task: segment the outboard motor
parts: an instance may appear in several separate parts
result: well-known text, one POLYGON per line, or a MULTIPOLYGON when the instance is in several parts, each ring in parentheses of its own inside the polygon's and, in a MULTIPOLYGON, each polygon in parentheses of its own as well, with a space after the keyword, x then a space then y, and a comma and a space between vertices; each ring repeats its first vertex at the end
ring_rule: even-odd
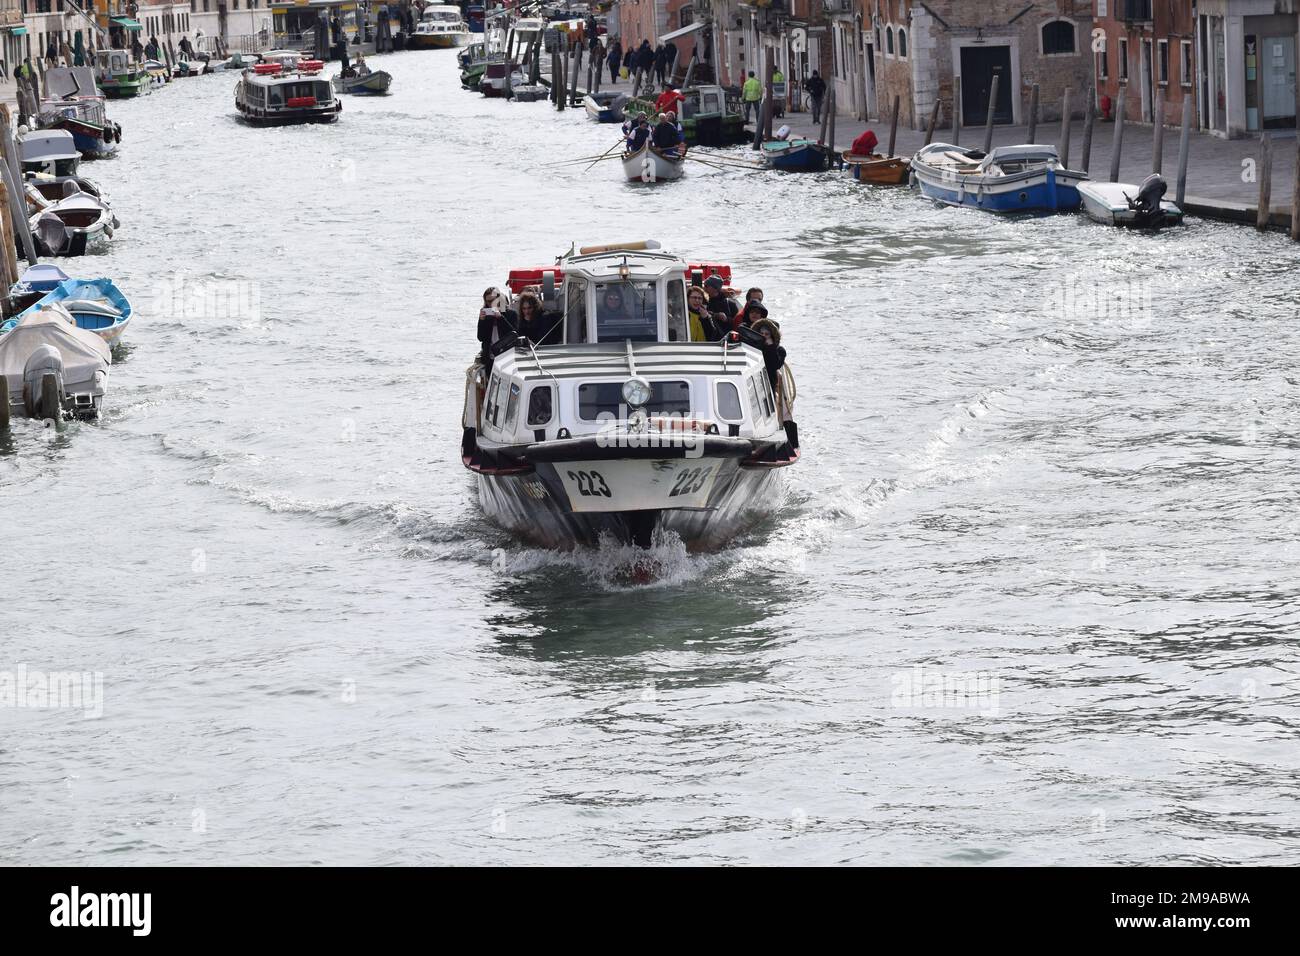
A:
POLYGON ((67 228, 59 217, 50 212, 43 212, 33 227, 33 235, 36 241, 38 254, 49 256, 56 256, 68 249, 70 244, 67 228))
POLYGON ((1129 202, 1136 214, 1136 224, 1142 227, 1159 226, 1163 220, 1161 201, 1167 191, 1167 182, 1160 174, 1152 173, 1143 180, 1139 187, 1137 197, 1129 202))
POLYGON ((63 378, 64 368, 61 355, 57 348, 49 344, 42 344, 33 351, 24 365, 23 380, 23 395, 26 414, 31 418, 48 419, 58 419, 60 412, 60 398, 63 393, 63 378))

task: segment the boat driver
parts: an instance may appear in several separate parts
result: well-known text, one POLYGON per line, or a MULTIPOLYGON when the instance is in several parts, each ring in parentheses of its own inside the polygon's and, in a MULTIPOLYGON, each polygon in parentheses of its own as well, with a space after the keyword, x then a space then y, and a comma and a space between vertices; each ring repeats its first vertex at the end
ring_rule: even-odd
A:
POLYGON ((622 290, 615 285, 606 286, 600 305, 599 316, 602 322, 613 320, 617 322, 627 318, 622 290))

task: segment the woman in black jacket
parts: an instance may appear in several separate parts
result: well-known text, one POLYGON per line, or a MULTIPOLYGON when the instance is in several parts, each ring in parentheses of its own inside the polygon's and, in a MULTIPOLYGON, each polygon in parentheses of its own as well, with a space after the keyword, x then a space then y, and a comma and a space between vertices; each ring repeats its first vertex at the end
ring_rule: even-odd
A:
POLYGON ((622 63, 623 55, 621 40, 615 38, 607 56, 607 63, 610 74, 610 79, 611 83, 615 82, 618 77, 618 71, 622 63))
POLYGON ((779 394, 778 380, 780 369, 785 365, 786 351, 780 344, 781 337, 779 327, 773 322, 765 317, 756 321, 751 328, 762 337, 763 343, 761 349, 765 366, 774 394, 779 394))

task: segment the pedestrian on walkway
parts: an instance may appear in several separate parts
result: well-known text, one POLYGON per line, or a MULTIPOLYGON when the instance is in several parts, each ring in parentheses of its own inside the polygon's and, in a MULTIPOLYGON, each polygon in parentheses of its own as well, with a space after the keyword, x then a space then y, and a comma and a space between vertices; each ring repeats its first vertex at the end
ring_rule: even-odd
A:
POLYGON ((822 106, 826 90, 825 82, 819 75, 818 71, 813 70, 810 78, 805 81, 805 89, 811 98, 813 119, 814 124, 819 123, 822 106))
POLYGON ((607 63, 610 74, 610 79, 611 83, 616 82, 618 75, 618 71, 622 61, 623 55, 621 43, 619 39, 615 38, 607 56, 607 63))
POLYGON ((757 118, 761 113, 759 107, 762 97, 762 85, 756 77, 754 71, 749 71, 742 89, 742 97, 745 113, 746 122, 750 121, 751 109, 757 118))

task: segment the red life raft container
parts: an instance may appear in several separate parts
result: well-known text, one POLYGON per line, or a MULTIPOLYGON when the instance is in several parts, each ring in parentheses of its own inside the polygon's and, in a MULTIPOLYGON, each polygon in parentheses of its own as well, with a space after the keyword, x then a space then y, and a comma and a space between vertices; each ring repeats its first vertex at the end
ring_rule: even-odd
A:
POLYGON ((509 272, 508 283, 512 293, 517 295, 530 286, 541 286, 543 274, 548 270, 552 272, 557 287, 562 281, 562 270, 558 267, 535 267, 529 268, 514 269, 509 272))
POLYGON ((731 286, 732 272, 730 265, 719 263, 694 263, 687 266, 687 279, 688 285, 692 282, 697 271, 702 273, 700 279, 701 283, 715 275, 722 279, 725 286, 731 286))
POLYGON ((324 67, 324 61, 313 59, 301 61, 298 66, 298 69, 303 72, 319 72, 324 67))
POLYGON ((253 69, 256 74, 261 75, 275 74, 280 72, 281 68, 281 64, 277 63, 259 63, 254 65, 253 69))
POLYGON ((286 105, 290 108, 313 108, 317 106, 317 99, 313 96, 304 96, 302 97, 292 97, 287 100, 286 105))

